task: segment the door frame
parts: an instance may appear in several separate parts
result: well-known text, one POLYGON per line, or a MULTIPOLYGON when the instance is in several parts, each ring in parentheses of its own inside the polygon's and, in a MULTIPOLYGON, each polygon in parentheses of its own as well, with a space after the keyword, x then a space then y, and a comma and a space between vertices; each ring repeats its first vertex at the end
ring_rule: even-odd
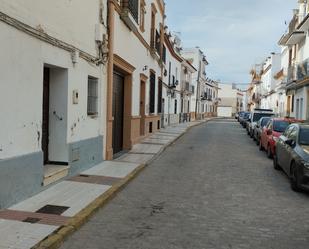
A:
POLYGON ((148 78, 145 74, 140 74, 140 118, 141 116, 140 123, 140 136, 145 136, 146 122, 146 85, 148 78))
MULTIPOLYGON (((119 78, 120 81, 121 79, 121 85, 122 91, 121 96, 119 96, 120 101, 121 101, 122 108, 121 119, 122 117, 121 123, 122 121, 122 129, 119 131, 117 131, 117 133, 120 132, 121 133, 120 137, 121 143, 120 147, 120 151, 117 151, 113 150, 114 154, 114 155, 122 152, 123 150, 123 139, 124 133, 123 135, 124 129, 123 130, 124 124, 124 83, 125 85, 124 79, 125 79, 124 75, 115 68, 113 72, 113 102, 112 101, 113 108, 112 113, 113 111, 113 125, 112 144, 112 145, 114 149, 115 143, 115 137, 116 139, 115 132, 116 132, 114 128, 116 118, 114 114, 115 111, 120 111, 118 110, 114 110, 116 104, 115 101, 116 101, 114 97, 115 90, 114 88, 115 87, 114 82, 115 84, 115 73, 119 78)), ((117 96, 119 92, 117 91, 117 96)), ((118 89, 117 89, 116 90, 120 90, 118 89)))
MULTIPOLYGON (((121 73, 124 77, 124 107, 123 112, 124 110, 123 125, 123 150, 130 150, 132 147, 132 128, 131 124, 132 118, 132 96, 133 72, 135 71, 135 67, 130 64, 123 59, 114 53, 113 57, 114 61, 113 67, 114 71, 121 73)), ((109 140, 111 141, 107 141, 107 148, 112 148, 113 144, 112 143, 113 139, 109 140)), ((107 133, 113 134, 112 127, 108 127, 107 133)), ((112 104, 113 102, 113 96, 109 96, 112 104)), ((112 85, 113 83, 113 75, 112 77, 112 85)), ((113 90, 113 84, 112 87, 113 90)), ((109 107, 110 108, 113 106, 109 107)))

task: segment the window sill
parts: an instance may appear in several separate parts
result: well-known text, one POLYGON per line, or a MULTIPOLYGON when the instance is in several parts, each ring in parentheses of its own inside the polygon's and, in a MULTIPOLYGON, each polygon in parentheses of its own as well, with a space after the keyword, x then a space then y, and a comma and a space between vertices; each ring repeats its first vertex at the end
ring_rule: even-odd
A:
POLYGON ((98 114, 88 114, 87 117, 91 119, 97 119, 99 117, 98 114))

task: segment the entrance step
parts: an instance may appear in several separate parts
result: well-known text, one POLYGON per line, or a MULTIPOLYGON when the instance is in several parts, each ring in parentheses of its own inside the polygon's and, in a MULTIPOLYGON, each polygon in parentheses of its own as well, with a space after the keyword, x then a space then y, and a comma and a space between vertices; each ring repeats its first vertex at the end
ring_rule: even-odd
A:
POLYGON ((59 180, 67 176, 68 174, 69 166, 57 165, 45 165, 44 168, 44 175, 43 186, 46 186, 59 180))

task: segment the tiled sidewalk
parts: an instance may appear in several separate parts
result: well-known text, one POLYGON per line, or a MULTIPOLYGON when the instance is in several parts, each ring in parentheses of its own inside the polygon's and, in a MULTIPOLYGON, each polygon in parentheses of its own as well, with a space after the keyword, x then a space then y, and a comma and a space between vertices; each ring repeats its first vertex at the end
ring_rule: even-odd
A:
POLYGON ((113 161, 105 161, 82 173, 74 177, 61 182, 34 196, 5 210, 0 210, 0 249, 28 249, 33 247, 50 235, 66 226, 74 226, 69 222, 83 210, 98 198, 106 193, 112 188, 117 188, 118 184, 125 180, 129 175, 134 173, 138 168, 152 160, 172 142, 185 132, 190 127, 205 121, 196 121, 194 122, 181 124, 169 127, 145 139, 139 144, 135 145, 130 152, 113 161))

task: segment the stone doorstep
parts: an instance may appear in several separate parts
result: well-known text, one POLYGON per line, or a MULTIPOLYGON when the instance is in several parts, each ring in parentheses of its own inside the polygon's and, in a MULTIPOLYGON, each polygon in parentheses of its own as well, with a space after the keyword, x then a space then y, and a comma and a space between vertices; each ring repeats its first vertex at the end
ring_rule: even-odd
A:
POLYGON ((55 182, 61 179, 66 177, 68 175, 69 167, 70 166, 56 165, 45 165, 44 168, 44 173, 43 186, 46 186, 55 182))

